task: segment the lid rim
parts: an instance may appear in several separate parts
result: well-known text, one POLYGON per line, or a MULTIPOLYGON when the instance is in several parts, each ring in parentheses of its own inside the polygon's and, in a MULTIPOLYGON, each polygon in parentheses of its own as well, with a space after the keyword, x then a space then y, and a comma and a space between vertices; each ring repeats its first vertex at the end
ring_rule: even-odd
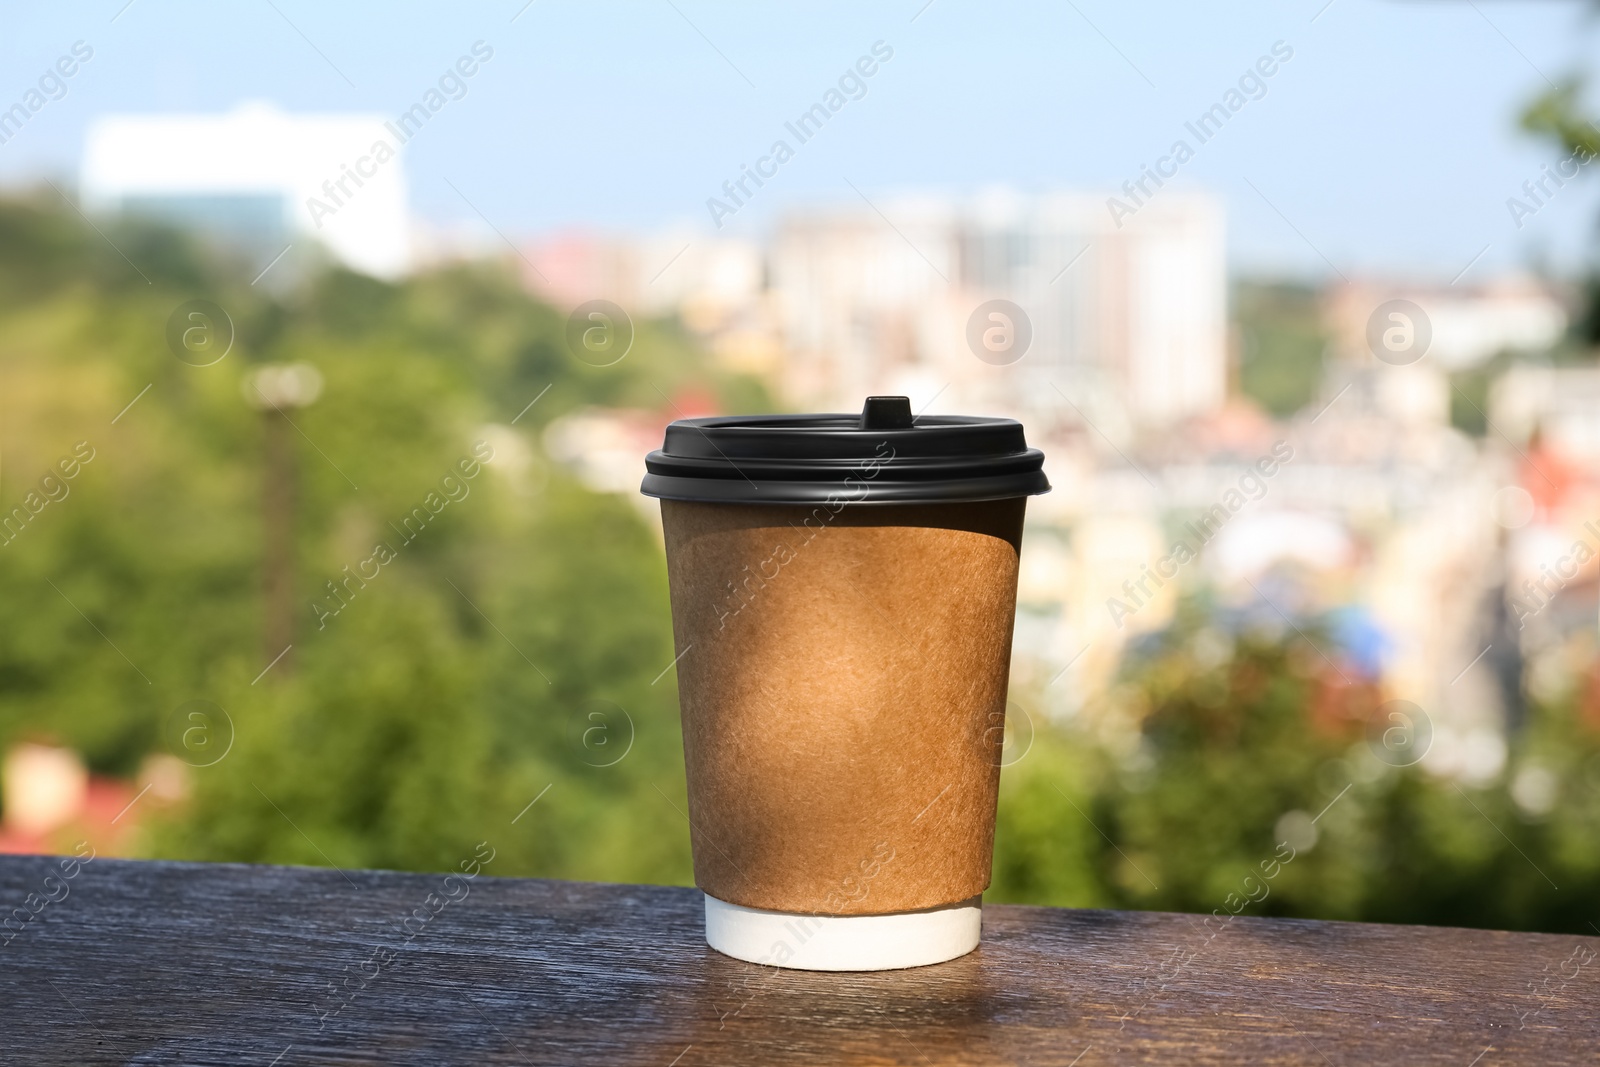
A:
MULTIPOLYGON (((741 477, 740 469, 759 472, 770 478, 829 476, 842 480, 873 462, 851 457, 809 459, 804 461, 755 457, 740 457, 741 463, 735 467, 729 460, 716 457, 671 455, 657 449, 648 454, 645 463, 648 471, 665 475, 676 474, 686 477, 741 477)), ((1043 455, 1038 449, 992 456, 907 457, 877 463, 878 472, 892 469, 898 476, 913 479, 934 477, 966 470, 982 473, 1002 474, 1041 469, 1043 455)), ((870 479, 881 475, 869 473, 862 476, 870 479)))
MULTIPOLYGON (((641 486, 641 494, 657 499, 691 503, 744 504, 755 506, 800 506, 824 504, 841 499, 837 482, 789 482, 754 488, 743 482, 701 478, 678 478, 653 474, 646 476, 641 486)), ((1040 470, 1029 476, 985 480, 982 484, 948 484, 943 492, 936 494, 927 492, 928 483, 875 483, 870 494, 856 498, 842 498, 849 507, 976 503, 1041 495, 1053 489, 1040 470)))

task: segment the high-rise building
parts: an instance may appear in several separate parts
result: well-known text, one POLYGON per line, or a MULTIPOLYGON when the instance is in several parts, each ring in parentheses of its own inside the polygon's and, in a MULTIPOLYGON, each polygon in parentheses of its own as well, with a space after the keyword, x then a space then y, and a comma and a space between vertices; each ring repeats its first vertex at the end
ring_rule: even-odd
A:
POLYGON ((793 213, 779 225, 770 254, 771 284, 785 332, 787 357, 782 390, 795 404, 849 408, 870 392, 904 393, 924 402, 946 387, 965 409, 1025 414, 1046 425, 1088 420, 1114 438, 1215 411, 1225 400, 1227 377, 1225 262, 1222 211, 1216 201, 1204 195, 1171 193, 1116 225, 1099 198, 1074 193, 1028 198, 996 192, 963 204, 932 198, 793 213), (970 337, 981 337, 990 300, 1007 300, 1021 308, 1023 321, 992 320, 1030 338, 1020 359, 980 358, 970 337))
POLYGON ((185 225, 201 233, 270 257, 291 244, 317 242, 347 267, 382 277, 398 276, 410 266, 410 226, 400 148, 405 140, 376 115, 289 115, 269 105, 256 102, 219 115, 131 115, 102 117, 89 128, 79 184, 87 208, 141 214, 185 225))

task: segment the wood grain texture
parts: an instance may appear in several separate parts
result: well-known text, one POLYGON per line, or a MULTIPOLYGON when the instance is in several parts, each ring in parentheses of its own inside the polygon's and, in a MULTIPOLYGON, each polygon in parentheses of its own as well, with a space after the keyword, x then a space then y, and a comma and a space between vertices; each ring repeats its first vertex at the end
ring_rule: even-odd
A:
MULTIPOLYGON (((693 890, 480 877, 444 885, 443 875, 96 860, 77 872, 66 898, 46 906, 0 949, 0 1063, 13 1064, 502 1064, 755 1065, 782 1064, 1221 1064, 1588 1064, 1600 1057, 1600 960, 1600 938, 1239 918, 1212 937, 1194 916, 997 906, 987 908, 983 946, 963 960, 911 971, 845 975, 774 971, 722 957, 703 945, 699 894, 693 890), (330 999, 328 983, 375 970, 358 993, 330 999), (428 917, 409 941, 398 924, 418 908, 428 917)), ((0 906, 21 906, 58 864, 48 858, 0 858, 0 906)))

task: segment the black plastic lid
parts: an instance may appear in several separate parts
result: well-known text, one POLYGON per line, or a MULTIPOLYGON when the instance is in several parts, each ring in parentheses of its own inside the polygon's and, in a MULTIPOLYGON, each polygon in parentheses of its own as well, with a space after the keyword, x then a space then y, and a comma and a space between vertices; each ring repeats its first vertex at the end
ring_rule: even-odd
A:
POLYGON ((882 503, 970 502, 1043 494, 1051 488, 1042 470, 1043 453, 1027 446, 1021 423, 1008 419, 961 416, 913 416, 906 397, 869 397, 861 415, 827 414, 713 417, 673 421, 667 428, 662 449, 649 453, 641 492, 647 496, 686 501, 738 503, 807 504, 835 501, 882 503))

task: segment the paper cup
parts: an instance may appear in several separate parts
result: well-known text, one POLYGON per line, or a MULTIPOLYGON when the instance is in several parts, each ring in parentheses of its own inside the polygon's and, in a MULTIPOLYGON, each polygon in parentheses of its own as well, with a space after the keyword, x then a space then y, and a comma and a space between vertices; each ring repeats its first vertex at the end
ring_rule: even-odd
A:
MULTIPOLYGON (((919 468, 921 502, 907 499, 893 462, 911 463, 938 431, 905 426, 886 436, 892 456, 849 491, 818 502, 662 499, 685 746, 695 881, 706 894, 707 942, 718 951, 755 962, 820 970, 869 970, 936 963, 973 950, 981 929, 980 898, 989 881, 1025 495, 1021 493, 985 499, 937 499, 941 486, 919 468)), ((881 429, 853 427, 859 439, 845 443, 870 455, 881 429)), ((795 486, 763 470, 770 494, 801 495, 795 486)), ((968 456, 959 481, 974 496, 968 456)), ((802 442, 765 442, 768 449, 802 448, 802 442)))

